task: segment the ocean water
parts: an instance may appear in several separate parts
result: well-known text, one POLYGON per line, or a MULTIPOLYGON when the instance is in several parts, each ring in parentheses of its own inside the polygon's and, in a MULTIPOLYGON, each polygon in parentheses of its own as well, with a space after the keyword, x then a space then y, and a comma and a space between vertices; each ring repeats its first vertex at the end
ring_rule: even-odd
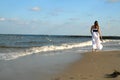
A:
MULTIPOLYGON (((90 51, 91 49, 91 45, 92 45, 91 41, 91 37, 79 36, 62 36, 46 35, 2 35, 1 33, 0 38, 0 60, 13 60, 26 56, 34 54, 51 55, 55 55, 54 53, 49 54, 50 52, 61 51, 70 50, 74 50, 78 51, 82 53, 83 52, 90 51)), ((104 47, 103 50, 120 50, 120 39, 114 39, 110 38, 108 39, 104 39, 103 44, 104 47)))

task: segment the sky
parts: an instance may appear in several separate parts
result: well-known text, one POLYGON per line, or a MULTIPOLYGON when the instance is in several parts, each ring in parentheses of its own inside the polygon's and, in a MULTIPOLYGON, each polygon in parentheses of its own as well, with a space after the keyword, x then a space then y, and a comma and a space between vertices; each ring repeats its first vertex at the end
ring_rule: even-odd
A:
POLYGON ((0 34, 28 34, 47 35, 91 35, 90 33, 90 29, 92 25, 93 25, 95 20, 97 20, 101 29, 102 33, 102 35, 107 36, 120 36, 120 0, 0 0, 0 34))

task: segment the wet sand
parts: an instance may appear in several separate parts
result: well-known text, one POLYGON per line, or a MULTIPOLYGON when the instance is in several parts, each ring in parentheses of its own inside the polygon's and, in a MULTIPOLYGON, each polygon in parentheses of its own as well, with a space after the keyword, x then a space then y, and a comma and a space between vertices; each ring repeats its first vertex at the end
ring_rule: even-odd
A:
POLYGON ((78 53, 74 53, 68 50, 68 52, 63 52, 65 51, 61 52, 61 51, 45 53, 41 54, 35 54, 27 56, 12 60, 6 61, 0 61, 0 80, 50 80, 58 74, 64 71, 65 68, 69 66, 68 65, 72 63, 78 59, 80 58, 80 54, 78 53))
POLYGON ((88 52, 84 54, 83 53, 84 57, 82 59, 78 60, 74 63, 73 63, 62 73, 53 78, 52 80, 120 80, 120 75, 114 78, 106 77, 106 74, 111 74, 115 71, 113 70, 116 70, 120 72, 120 51, 99 51, 101 52, 97 52, 91 53, 93 52, 88 52))
POLYGON ((120 71, 120 51, 105 51, 93 53, 89 52, 85 53, 74 53, 74 50, 73 52, 63 53, 59 52, 60 54, 48 56, 44 55, 32 55, 20 58, 15 60, 7 61, 0 61, 0 80, 120 80, 120 76, 119 76, 115 78, 106 78, 105 74, 110 74, 114 72, 114 70, 120 71), (82 56, 84 57, 81 57, 82 56))

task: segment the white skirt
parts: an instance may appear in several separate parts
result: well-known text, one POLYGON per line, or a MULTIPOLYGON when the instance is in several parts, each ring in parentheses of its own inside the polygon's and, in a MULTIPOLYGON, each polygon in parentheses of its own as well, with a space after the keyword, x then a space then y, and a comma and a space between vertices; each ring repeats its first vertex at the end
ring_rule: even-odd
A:
POLYGON ((93 49, 97 49, 100 50, 104 47, 103 46, 101 43, 100 36, 99 38, 99 33, 97 32, 92 32, 92 45, 93 49))

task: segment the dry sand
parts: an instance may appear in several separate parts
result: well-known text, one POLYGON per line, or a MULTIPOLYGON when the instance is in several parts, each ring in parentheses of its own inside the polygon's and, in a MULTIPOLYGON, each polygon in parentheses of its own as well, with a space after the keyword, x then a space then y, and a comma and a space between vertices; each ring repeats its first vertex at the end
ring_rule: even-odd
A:
POLYGON ((60 74, 52 79, 53 80, 120 80, 120 74, 118 77, 114 78, 106 78, 105 75, 107 74, 111 74, 115 71, 113 70, 116 70, 120 72, 120 51, 101 51, 99 52, 93 52, 95 53, 90 52, 83 54, 84 56, 83 58, 70 65, 62 74, 60 74))

